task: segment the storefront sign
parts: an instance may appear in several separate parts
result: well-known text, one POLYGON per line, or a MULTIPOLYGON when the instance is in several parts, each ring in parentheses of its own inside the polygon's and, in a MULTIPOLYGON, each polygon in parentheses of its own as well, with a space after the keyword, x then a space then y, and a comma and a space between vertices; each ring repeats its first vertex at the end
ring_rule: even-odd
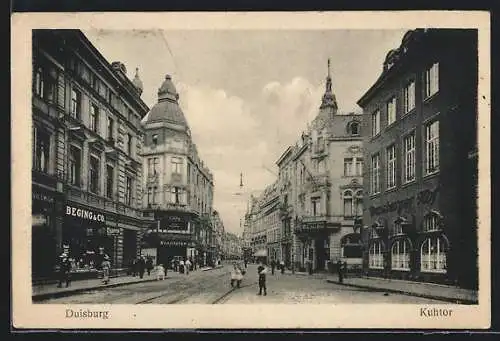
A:
POLYGON ((43 215, 33 215, 32 218, 32 226, 41 226, 47 224, 47 217, 43 215))
POLYGON ((49 203, 54 203, 55 200, 53 196, 51 196, 44 194, 36 192, 32 192, 32 199, 49 203))
POLYGON ((170 215, 168 216, 167 216, 161 220, 161 229, 168 230, 178 230, 182 231, 188 229, 188 223, 185 218, 181 216, 170 215))
POLYGON ((160 241, 160 245, 163 246, 179 246, 186 247, 188 244, 188 242, 184 241, 160 241))
POLYGON ((107 227, 106 230, 107 235, 119 235, 120 233, 120 228, 114 227, 107 227))
POLYGON ((422 205, 432 205, 435 201, 439 189, 437 188, 433 190, 426 189, 420 192, 415 196, 412 196, 408 198, 401 200, 389 202, 381 206, 371 206, 369 209, 371 216, 397 211, 397 212, 410 211, 416 203, 417 206, 422 205))
POLYGON ((71 205, 66 205, 66 215, 88 220, 93 221, 105 223, 105 218, 104 214, 94 212, 90 210, 83 209, 70 206, 71 205))

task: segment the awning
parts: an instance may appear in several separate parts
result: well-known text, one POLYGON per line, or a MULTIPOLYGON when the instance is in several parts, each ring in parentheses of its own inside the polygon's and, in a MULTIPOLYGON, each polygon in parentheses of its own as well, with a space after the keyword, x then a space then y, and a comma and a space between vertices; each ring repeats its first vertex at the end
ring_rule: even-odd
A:
POLYGON ((265 249, 259 249, 261 250, 257 250, 254 254, 255 257, 267 257, 267 250, 265 249))

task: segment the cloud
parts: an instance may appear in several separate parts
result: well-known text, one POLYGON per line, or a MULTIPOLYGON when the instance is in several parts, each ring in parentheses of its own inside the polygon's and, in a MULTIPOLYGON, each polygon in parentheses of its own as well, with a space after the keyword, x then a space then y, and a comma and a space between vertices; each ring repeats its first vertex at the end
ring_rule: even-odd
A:
POLYGON ((315 86, 304 78, 296 77, 285 83, 271 82, 263 86, 257 97, 251 102, 230 94, 221 89, 215 89, 205 86, 194 86, 180 83, 176 85, 180 96, 180 104, 190 125, 194 141, 197 145, 200 155, 214 174, 215 182, 214 208, 219 211, 225 223, 227 231, 240 232, 240 219, 245 211, 249 194, 257 194, 276 179, 275 175, 277 171, 275 162, 288 145, 295 143, 301 133, 306 127, 308 122, 316 115, 323 91, 323 85, 315 86), (240 173, 243 173, 244 188, 240 190, 240 173))

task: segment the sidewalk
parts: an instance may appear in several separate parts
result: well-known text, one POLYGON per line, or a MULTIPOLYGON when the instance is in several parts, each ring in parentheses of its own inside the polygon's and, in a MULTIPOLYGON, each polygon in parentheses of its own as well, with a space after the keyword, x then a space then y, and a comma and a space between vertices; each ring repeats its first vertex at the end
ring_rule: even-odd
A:
POLYGON ((476 290, 471 290, 462 288, 431 283, 427 283, 390 279, 371 277, 358 277, 344 278, 343 284, 338 282, 338 277, 330 275, 326 282, 367 289, 372 289, 378 291, 383 291, 439 300, 460 304, 478 304, 478 294, 476 290))
MULTIPOLYGON (((50 284, 32 285, 32 298, 34 302, 52 298, 68 296, 91 290, 99 290, 121 286, 147 282, 151 282, 156 281, 156 276, 153 271, 149 277, 146 273, 142 279, 128 275, 111 278, 109 283, 103 286, 102 279, 93 279, 73 281, 71 282, 69 287, 66 289, 64 282, 62 288, 58 288, 56 284, 50 284)), ((173 279, 183 277, 184 275, 169 269, 165 280, 173 279)), ((221 268, 217 267, 215 268, 201 268, 191 272, 206 271, 221 268)))

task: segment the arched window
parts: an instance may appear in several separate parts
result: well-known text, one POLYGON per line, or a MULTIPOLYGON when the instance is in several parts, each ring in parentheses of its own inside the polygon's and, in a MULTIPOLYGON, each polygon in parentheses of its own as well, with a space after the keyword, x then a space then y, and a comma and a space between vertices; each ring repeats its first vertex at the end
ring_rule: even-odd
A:
POLYGON ((348 133, 352 135, 360 135, 360 123, 356 121, 353 121, 349 123, 348 128, 348 133))
POLYGON ((347 190, 343 192, 344 214, 344 217, 352 217, 353 215, 353 194, 351 190, 347 190))
POLYGON ((354 210, 355 216, 359 216, 358 217, 363 215, 363 192, 362 190, 358 190, 355 195, 354 202, 354 210))
POLYGON ((432 236, 424 240, 421 247, 421 272, 431 272, 446 273, 446 264, 447 256, 448 244, 446 240, 443 236, 432 236))
POLYGON ((410 242, 406 239, 399 239, 394 242, 391 251, 392 269, 397 270, 410 271, 410 242))
POLYGON ((383 267, 383 246, 382 242, 379 241, 375 241, 370 247, 369 252, 369 268, 378 269, 382 269, 383 267))

